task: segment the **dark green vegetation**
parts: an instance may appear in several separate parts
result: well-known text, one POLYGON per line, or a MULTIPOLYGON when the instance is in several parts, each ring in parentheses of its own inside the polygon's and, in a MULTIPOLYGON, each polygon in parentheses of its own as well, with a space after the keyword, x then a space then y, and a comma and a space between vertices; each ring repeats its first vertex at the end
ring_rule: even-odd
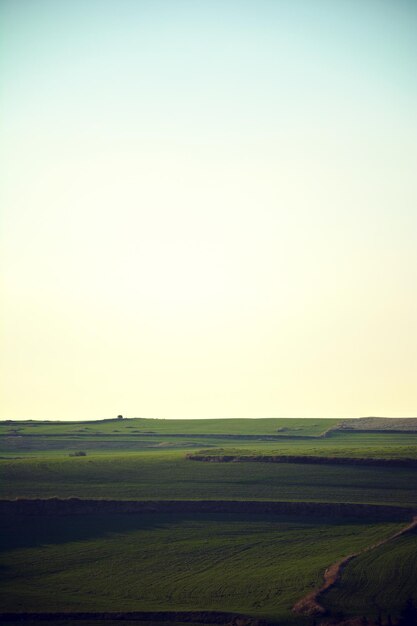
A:
MULTIPOLYGON (((310 455, 305 454, 299 455, 275 454, 257 454, 241 452, 239 453, 216 454, 211 451, 202 451, 195 453, 189 453, 185 456, 188 460, 201 462, 232 463, 289 463, 293 464, 348 465, 357 465, 396 467, 412 467, 417 468, 417 459, 413 458, 376 458, 359 456, 351 457, 346 456, 310 455)), ((85 456, 85 453, 74 453, 73 456, 85 456)))
MULTIPOLYGON (((395 520, 289 517, 248 513, 163 514, 31 516, 4 520, 1 574, 4 580, 1 610, 221 610, 265 617, 283 624, 311 624, 311 620, 293 614, 290 606, 320 583, 324 569, 333 562, 391 534, 400 527, 395 520)), ((129 419, 79 423, 35 422, 0 423, 0 498, 30 498, 69 497, 123 500, 212 500, 317 502, 392 505, 417 508, 417 469, 412 467, 286 463, 222 463, 189 461, 185 455, 202 451, 206 455, 278 455, 388 459, 417 459, 417 434, 415 420, 381 421, 372 418, 360 422, 333 420, 161 420, 129 419)), ((409 577, 415 576, 417 536, 411 533, 358 557, 348 565, 338 586, 324 596, 330 614, 375 616, 379 611, 395 617, 409 589, 409 577)))
POLYGON ((320 572, 331 562, 353 549, 359 549, 394 532, 402 525, 397 522, 369 523, 362 521, 337 519, 313 521, 279 516, 233 515, 145 515, 67 516, 59 518, 26 518, 19 521, 11 520, 2 527, 3 583, 0 597, 3 610, 111 610, 122 605, 124 610, 176 610, 211 609, 232 611, 274 618, 290 618, 292 606, 300 595, 320 583, 320 572))
POLYGON ((210 500, 274 500, 371 503, 417 506, 417 471, 412 468, 399 468, 289 464, 260 464, 249 463, 223 464, 201 463, 186 460, 183 453, 169 451, 129 455, 89 455, 85 457, 54 457, 2 461, 2 473, 0 489, 0 497, 51 497, 56 495, 62 497, 76 496, 85 498, 210 500))
POLYGON ((20 617, 16 619, 6 619, 1 622, 2 626, 22 626, 23 623, 26 626, 39 626, 40 624, 51 623, 55 626, 81 626, 207 626, 207 622, 197 622, 190 618, 186 622, 180 621, 153 619, 155 618, 140 620, 135 618, 134 620, 128 619, 124 615, 123 619, 110 619, 108 615, 105 619, 89 618, 91 619, 78 619, 74 620, 73 618, 59 619, 55 617, 53 620, 49 619, 45 621, 38 618, 32 619, 25 617, 24 622, 20 617))
POLYGON ((324 596, 323 605, 335 612, 339 611, 347 616, 366 615, 376 618, 380 615, 386 618, 389 614, 397 619, 408 598, 412 598, 417 606, 417 530, 399 537, 376 549, 361 555, 347 566, 338 585, 324 596))

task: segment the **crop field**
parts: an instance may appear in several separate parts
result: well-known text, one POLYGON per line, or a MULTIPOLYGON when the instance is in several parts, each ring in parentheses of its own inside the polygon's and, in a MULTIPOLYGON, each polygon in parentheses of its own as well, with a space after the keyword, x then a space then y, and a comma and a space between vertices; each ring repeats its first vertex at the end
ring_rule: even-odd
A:
MULTIPOLYGON (((113 433, 92 433, 93 426, 83 432, 76 424, 71 427, 65 424, 53 429, 54 432, 41 432, 41 426, 16 428, 0 426, 0 458, 20 458, 65 455, 78 450, 96 453, 122 452, 127 454, 141 452, 178 450, 191 451, 203 450, 212 454, 264 454, 303 455, 385 458, 417 458, 417 433, 407 433, 384 431, 378 432, 334 430, 327 430, 325 437, 319 433, 313 436, 314 427, 299 427, 279 433, 264 433, 260 425, 258 433, 248 432, 249 428, 240 433, 208 433, 212 426, 205 432, 195 432, 197 421, 199 431, 204 429, 203 420, 194 420, 189 433, 161 433, 145 432, 141 434, 125 429, 121 432, 113 433), (64 432, 55 432, 61 428, 64 432)), ((181 427, 184 431, 186 427, 182 423, 181 427)))
MULTIPOLYGON (((0 612, 143 611, 221 611, 265 619, 270 624, 310 626, 315 618, 291 612, 292 605, 321 584, 324 570, 337 560, 387 538, 410 521, 411 510, 417 511, 417 467, 388 465, 384 460, 417 460, 417 433, 411 420, 403 420, 397 430, 393 421, 370 419, 355 429, 342 420, 147 420, 139 418, 93 422, 4 422, 0 424, 0 499, 74 498, 122 501, 177 501, 175 512, 127 513, 38 514, 6 516, 0 529, 2 586, 0 612), (340 510, 328 518, 307 515, 308 505, 337 504, 398 506, 399 516, 343 518, 340 510), (190 453, 211 456, 279 455, 325 457, 329 463, 199 462, 186 458, 190 453), (244 513, 207 512, 185 513, 187 501, 248 503, 244 513), (251 510, 251 502, 305 502, 293 517, 251 510), (330 459, 377 459, 377 465, 334 464, 330 459)), ((362 616, 396 619, 405 601, 415 593, 410 582, 416 575, 417 535, 411 532, 353 558, 334 587, 323 595, 323 605, 331 618, 362 616)), ((98 626, 100 621, 76 620, 80 626, 98 626)), ((169 626, 180 626, 182 621, 170 616, 169 626)), ((64 618, 53 622, 66 626, 75 622, 64 618)), ((120 622, 107 619, 104 623, 114 626, 120 622)))
POLYGON ((363 554, 349 564, 344 571, 340 583, 324 597, 323 604, 334 612, 340 612, 348 616, 361 615, 367 615, 375 618, 379 615, 386 619, 390 614, 392 618, 397 618, 401 610, 410 597, 417 606, 417 531, 398 538, 374 550, 363 554))
POLYGON ((16 422, 6 421, 0 422, 0 434, 7 434, 14 433, 36 435, 81 435, 96 434, 117 436, 122 435, 137 436, 144 435, 162 435, 166 434, 179 435, 183 433, 187 436, 196 434, 244 435, 281 435, 304 436, 319 436, 332 427, 336 426, 341 420, 323 419, 288 419, 282 418, 246 419, 164 420, 140 418, 104 420, 91 422, 46 422, 24 421, 16 422))
POLYGON ((173 619, 166 620, 154 619, 151 620, 147 619, 141 620, 135 617, 135 619, 128 619, 124 615, 122 619, 113 619, 108 616, 104 619, 99 619, 95 617, 92 619, 82 619, 78 618, 75 620, 71 618, 62 619, 54 617, 53 621, 51 620, 39 620, 39 618, 30 619, 25 617, 24 621, 17 619, 6 619, 1 622, 1 626, 21 626, 23 622, 27 626, 38 626, 43 623, 53 623, 53 626, 74 626, 75 623, 78 626, 207 626, 207 621, 194 621, 188 617, 186 621, 177 621, 173 619))
POLYGON ((255 464, 251 463, 227 464, 200 463, 186 460, 182 452, 161 452, 131 455, 102 455, 70 458, 66 457, 34 459, 3 460, 0 487, 0 497, 67 497, 72 496, 89 498, 210 500, 274 500, 371 503, 417 506, 417 471, 413 468, 308 465, 298 464, 255 464))
POLYGON ((55 519, 29 519, 15 520, 2 528, 3 582, 0 598, 3 610, 41 611, 84 610, 173 610, 210 609, 236 611, 278 619, 282 617, 291 620, 291 608, 300 596, 319 583, 321 573, 329 561, 335 560, 353 548, 359 549, 376 540, 388 536, 401 526, 398 522, 371 523, 355 520, 314 520, 252 515, 212 515, 149 515, 67 516, 55 519))

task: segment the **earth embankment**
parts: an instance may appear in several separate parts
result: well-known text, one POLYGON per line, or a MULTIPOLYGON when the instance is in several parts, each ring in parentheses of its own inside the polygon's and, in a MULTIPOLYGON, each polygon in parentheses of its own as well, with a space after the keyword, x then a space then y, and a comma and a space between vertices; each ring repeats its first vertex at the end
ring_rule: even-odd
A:
POLYGON ((286 463, 309 464, 344 465, 377 466, 388 467, 417 467, 417 459, 407 458, 378 458, 319 456, 307 455, 207 455, 190 453, 186 455, 187 460, 195 461, 217 463, 236 463, 243 462, 266 463, 286 463))
POLYGON ((320 603, 323 595, 337 584, 341 577, 344 568, 355 558, 364 553, 386 544, 391 541, 413 530, 417 527, 417 515, 409 524, 394 534, 387 538, 377 542, 355 553, 351 554, 332 564, 325 570, 323 578, 323 583, 320 588, 310 593, 295 604, 293 608, 294 612, 299 614, 312 616, 317 615, 322 615, 326 614, 326 610, 320 603))
POLYGON ((114 513, 124 514, 137 513, 178 513, 182 514, 205 513, 228 513, 279 514, 324 517, 350 517, 399 520, 408 519, 415 514, 414 508, 384 505, 345 503, 298 502, 215 500, 167 500, 151 501, 66 498, 57 498, 35 499, 18 498, 0 500, 0 514, 7 515, 65 515, 69 514, 114 513))
POLYGON ((214 611, 191 611, 187 612, 163 611, 131 611, 127 612, 40 612, 0 613, 0 623, 13 622, 44 622, 55 623, 62 620, 76 621, 134 621, 151 623, 162 622, 171 623, 216 624, 226 626, 266 626, 265 621, 239 614, 214 611))

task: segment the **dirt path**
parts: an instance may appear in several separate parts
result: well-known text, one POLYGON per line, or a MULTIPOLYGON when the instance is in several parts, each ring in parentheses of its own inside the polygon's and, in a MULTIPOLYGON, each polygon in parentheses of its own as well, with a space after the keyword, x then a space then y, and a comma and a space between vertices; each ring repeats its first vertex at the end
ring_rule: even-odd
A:
POLYGON ((320 603, 320 599, 324 593, 330 589, 338 582, 345 567, 351 560, 362 554, 370 551, 393 540, 394 539, 401 536, 417 527, 417 516, 414 516, 413 521, 399 531, 385 539, 375 543, 357 552, 343 558, 330 566, 325 570, 323 578, 324 580, 322 585, 319 589, 312 591, 294 605, 292 610, 296 613, 309 616, 318 615, 324 615, 327 611, 320 603))

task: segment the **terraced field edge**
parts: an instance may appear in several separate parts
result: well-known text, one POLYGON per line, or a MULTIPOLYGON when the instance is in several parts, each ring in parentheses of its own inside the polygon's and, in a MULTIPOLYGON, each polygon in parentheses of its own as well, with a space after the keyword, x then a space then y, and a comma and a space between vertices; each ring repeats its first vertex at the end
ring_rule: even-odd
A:
POLYGON ((395 467, 417 467, 417 459, 407 458, 394 459, 355 457, 344 457, 304 455, 220 455, 212 454, 202 455, 204 454, 187 453, 186 459, 194 461, 219 463, 236 462, 280 463, 318 464, 322 464, 378 466, 395 467))
POLYGON ((412 522, 399 531, 387 538, 377 542, 357 552, 347 556, 339 560, 327 568, 324 573, 322 586, 316 590, 310 593, 295 604, 292 611, 301 615, 314 616, 326 615, 328 611, 319 603, 325 593, 335 586, 340 579, 344 569, 352 560, 360 555, 386 544, 394 539, 399 537, 417 528, 417 516, 414 516, 412 522))
POLYGON ((192 611, 186 612, 164 611, 153 612, 141 611, 133 611, 128 612, 19 612, 13 612, 0 613, 0 623, 15 621, 18 622, 37 621, 56 622, 60 620, 79 621, 83 620, 100 621, 115 621, 113 620, 148 622, 153 623, 157 621, 160 622, 215 624, 227 626, 267 626, 266 621, 240 614, 214 611, 192 611))
POLYGON ((0 514, 9 515, 55 515, 105 513, 119 513, 123 514, 138 513, 248 513, 285 514, 310 516, 333 517, 342 516, 364 518, 405 520, 417 514, 415 508, 389 505, 347 503, 331 503, 276 501, 202 500, 165 500, 161 501, 153 500, 110 500, 104 499, 56 498, 34 499, 18 498, 0 500, 0 514))

